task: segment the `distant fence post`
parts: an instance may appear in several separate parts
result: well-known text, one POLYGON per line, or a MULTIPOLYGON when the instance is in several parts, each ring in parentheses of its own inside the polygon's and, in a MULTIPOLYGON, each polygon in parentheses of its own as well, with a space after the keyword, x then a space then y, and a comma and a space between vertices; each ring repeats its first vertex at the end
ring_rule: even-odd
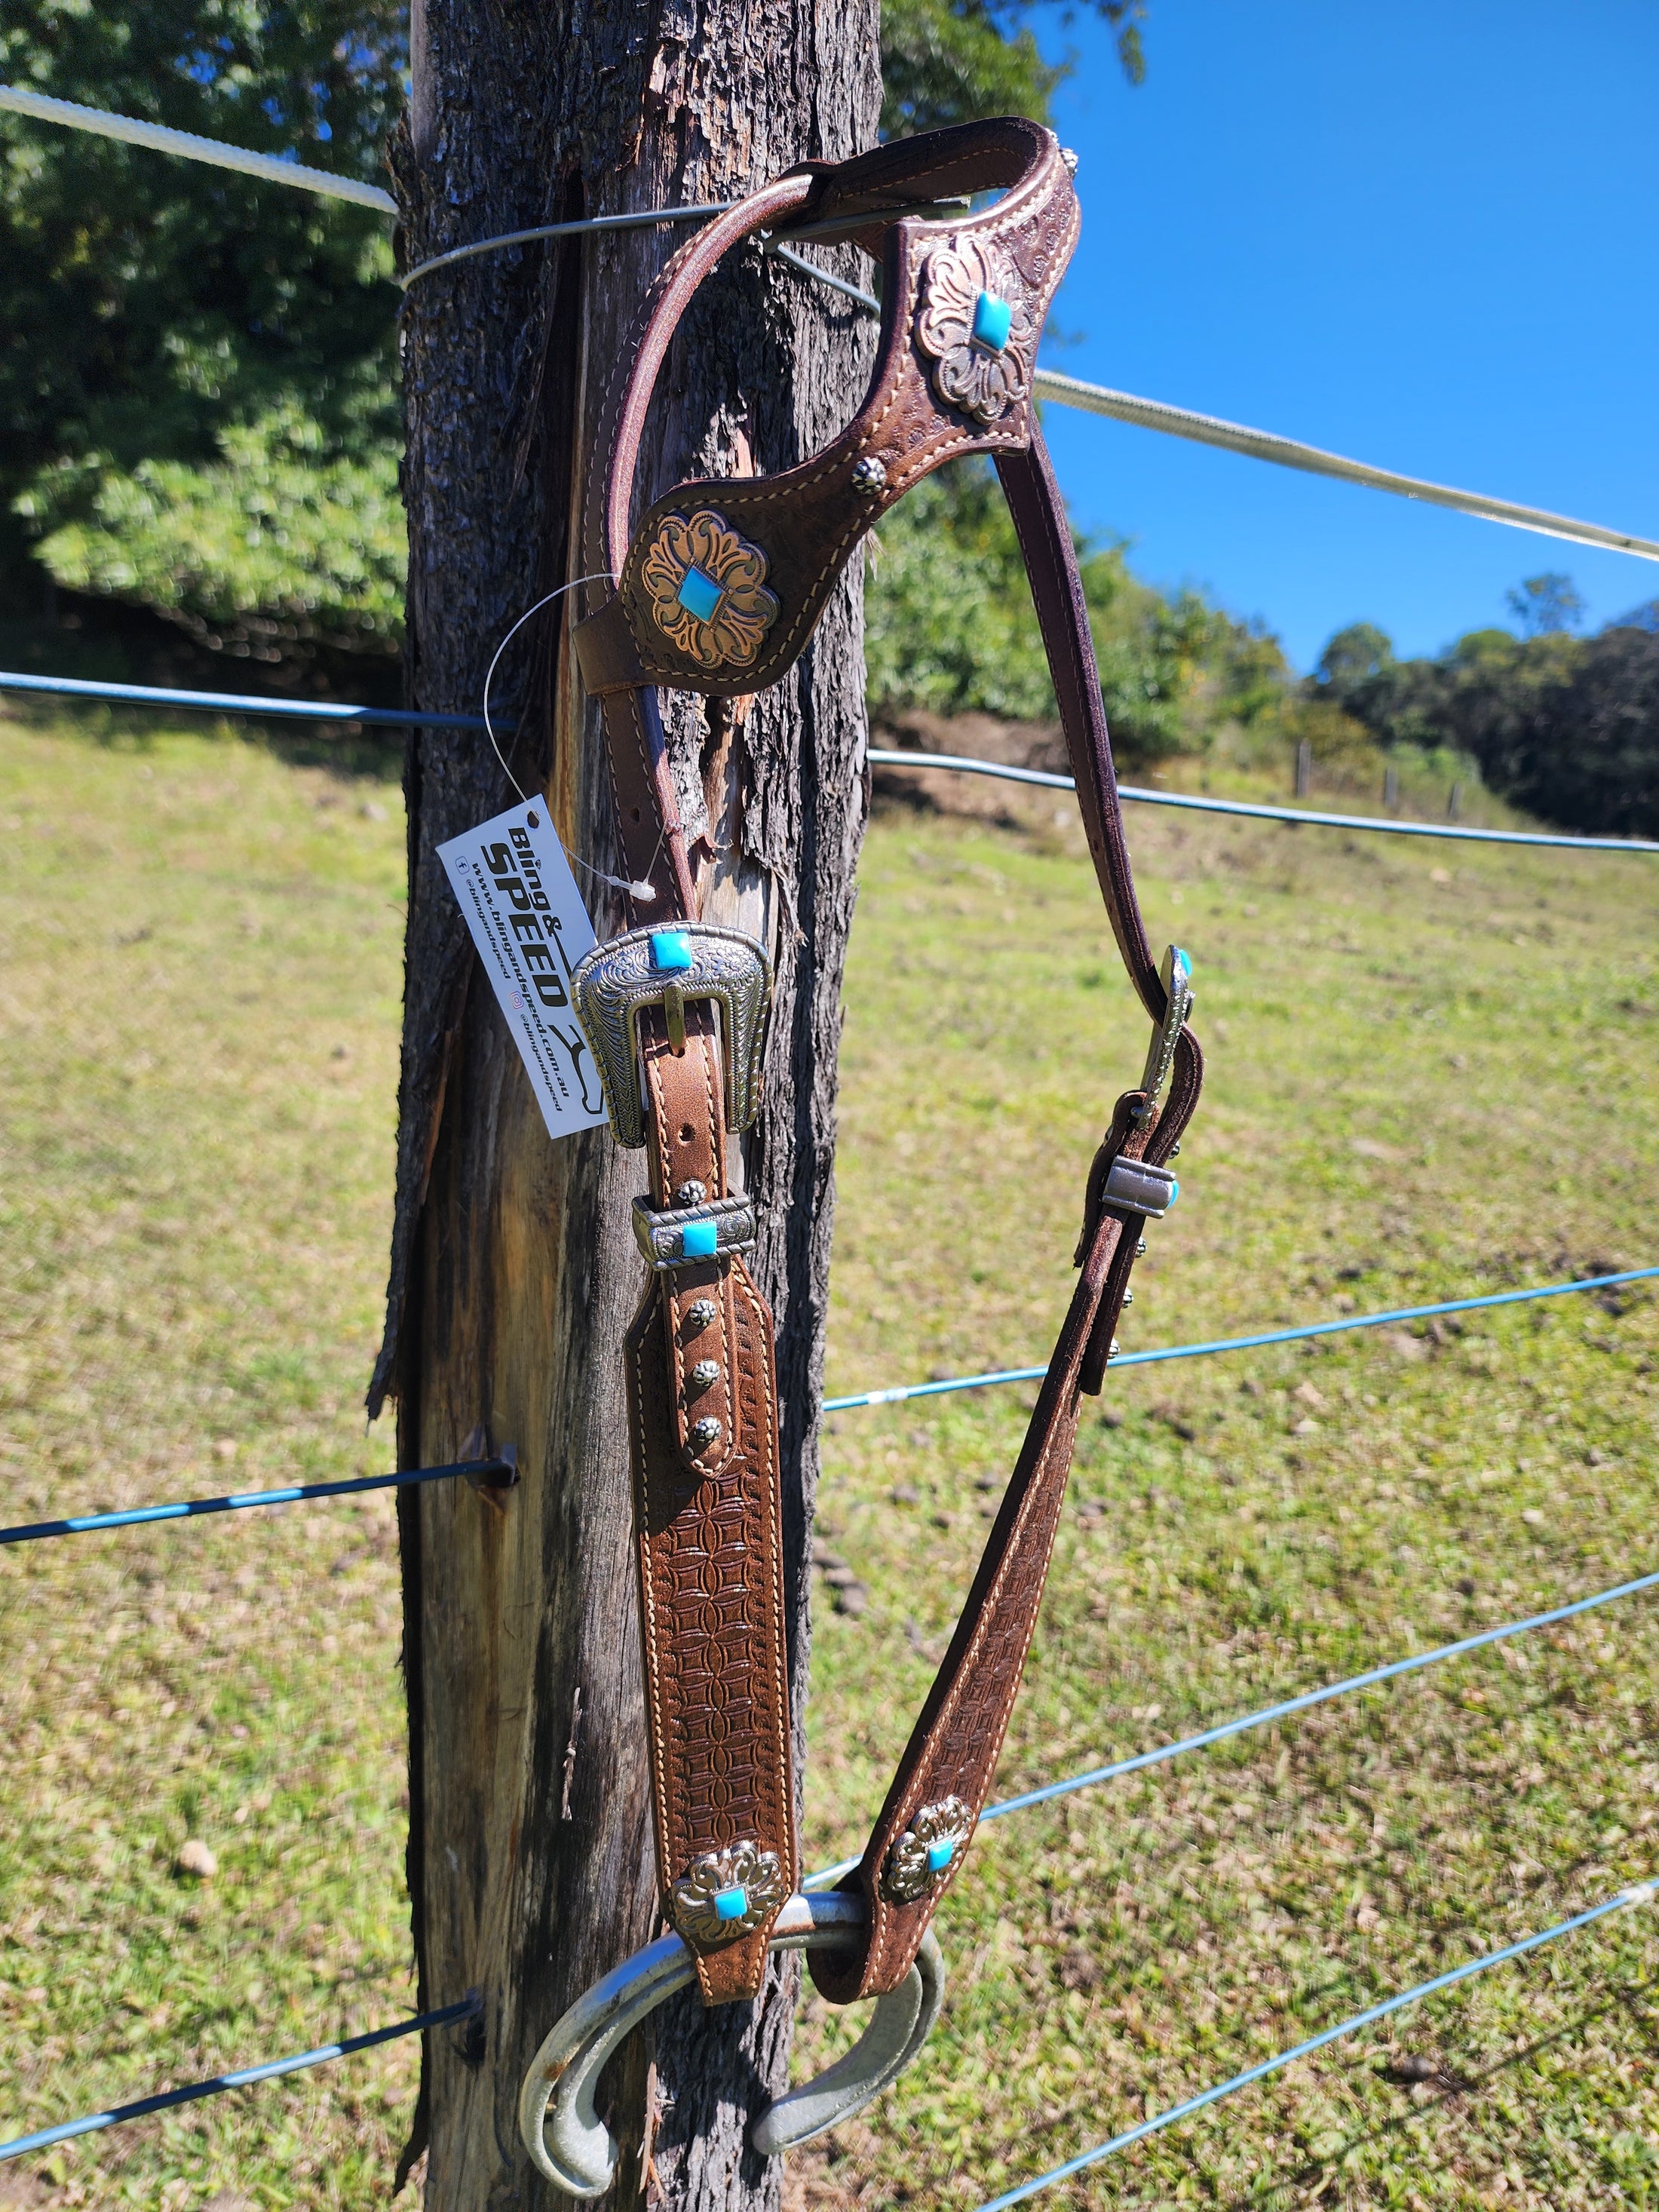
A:
POLYGON ((1312 773, 1312 749, 1310 740, 1304 737, 1298 742, 1296 757, 1294 780, 1294 796, 1300 798, 1307 796, 1311 790, 1312 773))

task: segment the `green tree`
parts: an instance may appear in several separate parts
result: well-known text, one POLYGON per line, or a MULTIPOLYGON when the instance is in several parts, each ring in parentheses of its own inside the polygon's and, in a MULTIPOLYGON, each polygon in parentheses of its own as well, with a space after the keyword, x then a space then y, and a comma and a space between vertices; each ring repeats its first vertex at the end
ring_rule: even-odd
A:
MULTIPOLYGON (((226 432, 297 410, 319 427, 325 452, 362 458, 392 450, 398 429, 390 225, 374 212, 8 114, 0 118, 6 182, 0 217, 0 402, 9 432, 0 458, 0 519, 15 565, 21 532, 93 519, 98 496, 143 464, 215 465, 226 432)), ((15 84, 372 179, 380 173, 384 138, 403 105, 405 49, 402 10, 392 0, 147 0, 141 8, 94 9, 67 0, 12 0, 0 25, 0 76, 15 84)))
POLYGON ((1586 604, 1567 574, 1559 572, 1547 572, 1528 579, 1507 594, 1507 604, 1521 626, 1522 636, 1530 637, 1576 631, 1581 627, 1586 604))
MULTIPOLYGON (((957 121, 1012 112, 1046 121, 1052 92, 1068 73, 1068 66, 1044 64, 1028 22, 1034 0, 883 0, 881 30, 884 136, 907 134, 957 121)), ((1146 14, 1144 0, 1094 0, 1096 12, 1114 29, 1119 62, 1131 83, 1140 83, 1146 71, 1140 27, 1146 14)))

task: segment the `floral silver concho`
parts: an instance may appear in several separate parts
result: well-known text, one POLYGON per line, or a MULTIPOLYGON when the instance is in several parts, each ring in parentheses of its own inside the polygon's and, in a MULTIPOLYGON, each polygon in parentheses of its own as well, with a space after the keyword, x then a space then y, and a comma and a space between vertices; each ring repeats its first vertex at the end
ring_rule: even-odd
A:
POLYGON ((993 246, 975 238, 957 236, 933 249, 925 264, 915 332, 918 346, 934 363, 930 374, 936 394, 947 405, 962 410, 989 426, 1030 392, 1037 333, 1020 278, 1010 262, 993 246), (974 339, 975 314, 981 293, 1007 306, 1011 312, 1008 336, 1000 349, 992 349, 974 339))
POLYGON ((892 1903, 913 1903, 921 1899, 942 1882, 946 1873, 957 1863, 974 1828, 973 1816, 961 1798, 952 1796, 920 1809, 889 1850, 879 1882, 882 1894, 892 1903), (951 1856, 943 1868, 930 1864, 930 1851, 946 1844, 951 1846, 951 1856))
POLYGON ((760 1925, 785 1897, 784 1878, 776 1854, 758 1850, 753 1843, 744 1839, 726 1850, 698 1856, 686 1875, 672 1884, 670 1913, 677 1931, 690 1943, 704 1949, 737 1939, 760 1925), (738 1890, 744 1894, 743 1911, 729 1917, 721 1916, 715 1900, 738 1890))
POLYGON ((641 582, 655 624, 681 653, 703 669, 742 669, 753 663, 779 611, 779 600, 764 585, 769 566, 763 551, 744 540, 716 511, 702 509, 689 517, 672 514, 663 519, 641 565, 641 582), (712 611, 703 617, 684 603, 687 579, 694 574, 719 593, 712 611))

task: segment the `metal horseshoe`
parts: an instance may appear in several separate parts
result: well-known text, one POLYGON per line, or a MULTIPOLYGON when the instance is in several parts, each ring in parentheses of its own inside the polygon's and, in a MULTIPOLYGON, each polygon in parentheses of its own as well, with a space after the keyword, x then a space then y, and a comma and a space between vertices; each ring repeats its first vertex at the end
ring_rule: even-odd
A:
MULTIPOLYGON (((594 2109, 594 2094, 600 2073, 613 2051, 641 2021, 695 1978, 691 1954, 677 1935, 648 1944, 588 1990, 558 2021, 541 2045, 526 2074, 518 2103, 520 2136, 536 2167, 565 2193, 579 2198, 595 2198, 611 2186, 617 2158, 617 2143, 594 2109)), ((820 2076, 770 2103, 751 2123, 749 2140, 761 2155, 774 2156, 858 2112, 902 2073, 926 2039, 941 2005, 946 1977, 943 1957, 930 1930, 904 1981, 877 2000, 872 2018, 857 2043, 820 2076)), ((867 1905, 860 1894, 831 1891, 791 1896, 777 1918, 770 1942, 773 1950, 827 1948, 850 1942, 866 1925, 867 1905)))

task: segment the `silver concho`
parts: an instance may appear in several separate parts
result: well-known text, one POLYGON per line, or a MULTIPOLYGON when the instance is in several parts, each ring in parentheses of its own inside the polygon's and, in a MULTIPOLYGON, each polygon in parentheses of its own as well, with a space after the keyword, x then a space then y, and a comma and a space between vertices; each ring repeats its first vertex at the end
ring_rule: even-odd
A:
POLYGON ((880 1892, 889 1901, 903 1904, 917 1902, 939 1886, 958 1861, 974 1828, 973 1816, 961 1798, 951 1796, 920 1809, 889 1850, 880 1877, 880 1892))
POLYGON ((994 243, 957 233, 933 249, 925 261, 915 335, 920 349, 932 361, 931 380, 939 400, 989 426, 1030 394, 1039 329, 1026 302, 1024 286, 1012 263, 994 243), (1007 329, 1000 345, 976 336, 981 297, 1008 312, 1007 329))
POLYGON ((574 970, 573 988, 577 1013, 594 1052, 614 1133, 623 1146, 643 1146, 645 1129, 640 1089, 638 1016, 641 1008, 664 1004, 671 991, 679 1002, 712 1000, 720 1009, 728 1127, 738 1132, 750 1125, 758 1109, 764 1027, 771 987, 771 966, 762 946, 743 933, 707 923, 672 924, 672 933, 687 939, 692 954, 690 967, 661 971, 653 966, 650 941, 664 926, 635 929, 592 948, 574 970))
POLYGON ((737 1939, 757 1928, 785 1898, 785 1881, 777 1856, 745 1839, 726 1849, 694 1858, 687 1874, 672 1884, 669 1914, 678 1932, 691 1945, 705 1949, 737 1939))

